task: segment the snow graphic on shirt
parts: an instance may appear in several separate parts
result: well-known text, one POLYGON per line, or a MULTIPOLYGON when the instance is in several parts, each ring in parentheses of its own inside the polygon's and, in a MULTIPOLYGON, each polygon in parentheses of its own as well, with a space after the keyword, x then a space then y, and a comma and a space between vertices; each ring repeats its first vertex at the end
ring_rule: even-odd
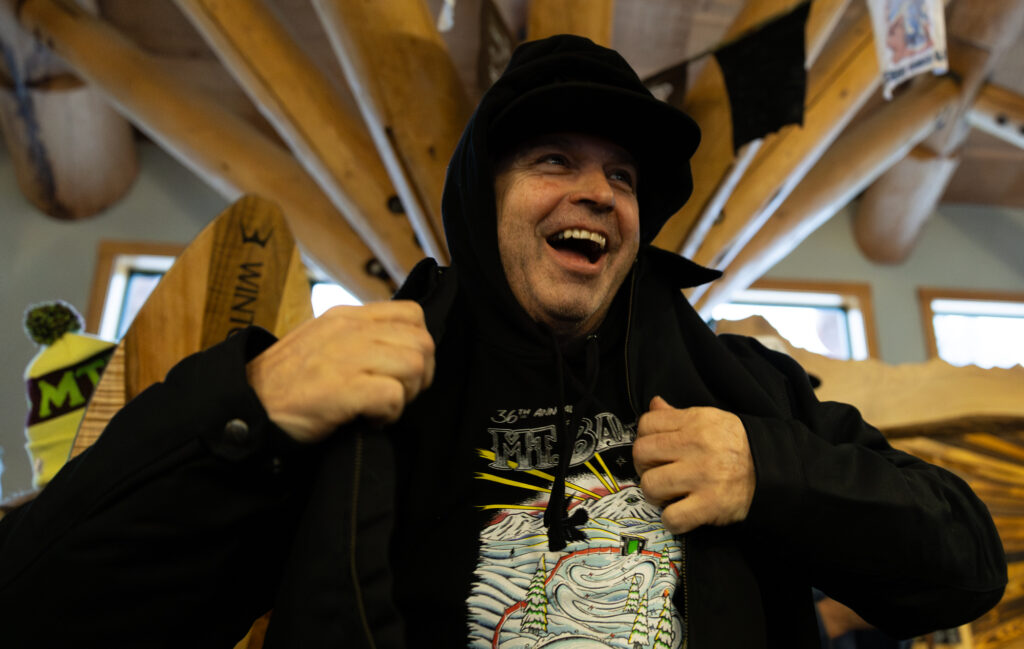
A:
MULTIPOLYGON (((537 469, 504 474, 493 472, 477 474, 478 479, 501 483, 526 496, 514 504, 481 506, 495 511, 495 517, 481 530, 479 558, 469 599, 469 646, 477 648, 581 649, 597 647, 678 649, 684 641, 682 614, 671 601, 680 579, 682 551, 679 541, 663 527, 658 510, 646 502, 638 486, 618 483, 592 444, 591 455, 566 482, 566 496, 589 513, 589 520, 580 528, 588 537, 557 552, 550 552, 542 514, 553 476, 537 469)), ((494 460, 496 454, 481 449, 481 458, 494 460)), ((623 444, 628 446, 634 436, 630 434, 623 444)), ((519 465, 509 462, 511 471, 519 465)))

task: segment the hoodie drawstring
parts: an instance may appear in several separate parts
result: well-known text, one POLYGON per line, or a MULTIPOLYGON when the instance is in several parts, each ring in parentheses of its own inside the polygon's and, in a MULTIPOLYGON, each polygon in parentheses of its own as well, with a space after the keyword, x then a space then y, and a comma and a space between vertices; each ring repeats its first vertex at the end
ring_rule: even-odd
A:
POLYGON ((564 361, 559 344, 552 334, 556 357, 556 372, 559 394, 559 460, 548 504, 544 513, 544 523, 548 530, 549 551, 559 551, 566 547, 568 542, 586 540, 588 536, 578 528, 590 520, 587 511, 578 506, 570 517, 568 513, 569 504, 565 496, 566 480, 575 444, 579 421, 579 414, 584 403, 592 399, 598 376, 599 352, 596 335, 588 335, 586 343, 586 384, 582 397, 573 408, 569 418, 565 418, 566 403, 564 361))

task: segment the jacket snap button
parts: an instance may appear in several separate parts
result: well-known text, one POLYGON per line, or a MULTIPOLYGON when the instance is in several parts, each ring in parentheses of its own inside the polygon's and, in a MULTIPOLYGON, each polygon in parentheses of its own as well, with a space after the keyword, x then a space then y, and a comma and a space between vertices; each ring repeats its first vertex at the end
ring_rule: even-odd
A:
POLYGON ((224 430, 225 437, 229 440, 236 443, 243 443, 248 437, 250 432, 248 424, 241 419, 236 418, 231 420, 225 425, 224 430))

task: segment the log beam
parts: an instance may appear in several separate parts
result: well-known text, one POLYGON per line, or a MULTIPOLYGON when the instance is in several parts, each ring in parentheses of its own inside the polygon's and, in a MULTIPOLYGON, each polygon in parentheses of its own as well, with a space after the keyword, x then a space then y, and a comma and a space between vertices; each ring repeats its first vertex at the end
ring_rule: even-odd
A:
MULTIPOLYGON (((73 75, 69 67, 41 42, 18 24, 10 4, 4 1, 0 6, 0 47, 3 51, 2 64, 6 77, 0 89, 0 126, 12 160, 19 189, 29 201, 46 214, 60 219, 79 219, 94 215, 120 199, 131 187, 137 174, 138 165, 132 127, 91 87, 73 75)), ((95 14, 95 2, 85 7, 95 14)))
POLYGON ((945 115, 952 111, 959 97, 958 86, 950 78, 931 78, 874 111, 870 116, 851 127, 836 141, 788 198, 727 267, 724 276, 708 288, 697 306, 706 318, 716 305, 726 302, 737 292, 745 289, 788 254, 893 164, 902 159, 914 146, 932 133, 945 115))
POLYGON ((113 28, 70 3, 62 0, 27 0, 19 6, 18 20, 41 37, 82 75, 103 92, 119 111, 230 201, 248 192, 260 194, 280 204, 296 237, 315 261, 362 300, 383 299, 391 295, 391 285, 365 271, 374 256, 289 152, 258 132, 255 128, 162 68, 158 59, 140 50, 113 28))
POLYGON ((1024 97, 1005 88, 987 83, 979 92, 974 104, 967 114, 968 123, 974 127, 1024 150, 1024 97))
POLYGON ((401 282, 423 256, 407 220, 388 209, 388 204, 397 199, 385 169, 358 115, 352 114, 330 82, 295 42, 262 0, 239 3, 229 0, 176 0, 177 4, 286 142, 299 160, 397 283, 401 282))
POLYGON ((614 0, 531 0, 527 21, 527 40, 534 40, 565 33, 585 36, 600 45, 611 48, 614 17, 614 0))
MULTIPOLYGON (((698 122, 702 132, 702 141, 691 162, 694 184, 693 196, 664 226, 655 241, 655 245, 688 256, 693 256, 721 214, 723 206, 740 181, 761 145, 753 142, 743 147, 736 157, 733 152, 731 114, 723 77, 716 63, 704 66, 680 107, 698 122)), ((808 67, 817 59, 849 0, 818 0, 811 5, 806 31, 808 67)), ((737 38, 765 21, 790 10, 797 4, 797 0, 751 0, 745 4, 724 36, 724 41, 737 38)))
POLYGON ((993 0, 989 2, 957 2, 951 8, 948 23, 950 68, 960 79, 961 95, 955 112, 943 127, 925 141, 920 150, 895 166, 867 189, 857 208, 855 223, 858 244, 866 257, 881 263, 900 263, 908 257, 924 225, 937 206, 959 161, 958 152, 971 128, 967 116, 984 82, 1024 26, 1024 3, 1014 0, 993 0), (907 191, 907 182, 917 185, 913 191, 907 191), (903 223, 894 224, 894 215, 899 215, 903 223))
POLYGON ((875 262, 887 264, 898 264, 905 261, 917 240, 925 223, 934 211, 960 161, 959 156, 947 157, 935 154, 930 149, 920 146, 874 182, 864 193, 858 204, 854 224, 855 239, 862 253, 875 262))
MULTIPOLYGON (((810 73, 803 127, 787 126, 765 142, 756 156, 742 182, 726 203, 721 217, 711 229, 694 258, 699 263, 720 268, 727 267, 738 253, 765 223, 836 139, 853 117, 879 86, 880 78, 869 17, 865 14, 828 47, 810 73)), ((698 300, 707 289, 706 285, 691 293, 691 299, 698 300)))
POLYGON ((447 165, 471 112, 470 104, 448 51, 423 0, 389 0, 383 3, 346 0, 313 0, 313 4, 328 35, 375 143, 424 250, 443 264, 447 259, 440 206, 447 165))

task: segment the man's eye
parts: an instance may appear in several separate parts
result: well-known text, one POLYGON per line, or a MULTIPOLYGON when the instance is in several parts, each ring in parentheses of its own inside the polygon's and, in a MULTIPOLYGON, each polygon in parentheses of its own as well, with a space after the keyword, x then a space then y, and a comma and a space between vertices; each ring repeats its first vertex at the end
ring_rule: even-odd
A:
POLYGON ((564 156, 560 154, 545 154, 540 158, 539 162, 546 164, 551 164, 561 166, 568 166, 568 159, 564 156))
POLYGON ((632 189, 635 189, 635 180, 633 174, 626 170, 614 170, 609 173, 609 179, 615 182, 623 183, 632 189))

